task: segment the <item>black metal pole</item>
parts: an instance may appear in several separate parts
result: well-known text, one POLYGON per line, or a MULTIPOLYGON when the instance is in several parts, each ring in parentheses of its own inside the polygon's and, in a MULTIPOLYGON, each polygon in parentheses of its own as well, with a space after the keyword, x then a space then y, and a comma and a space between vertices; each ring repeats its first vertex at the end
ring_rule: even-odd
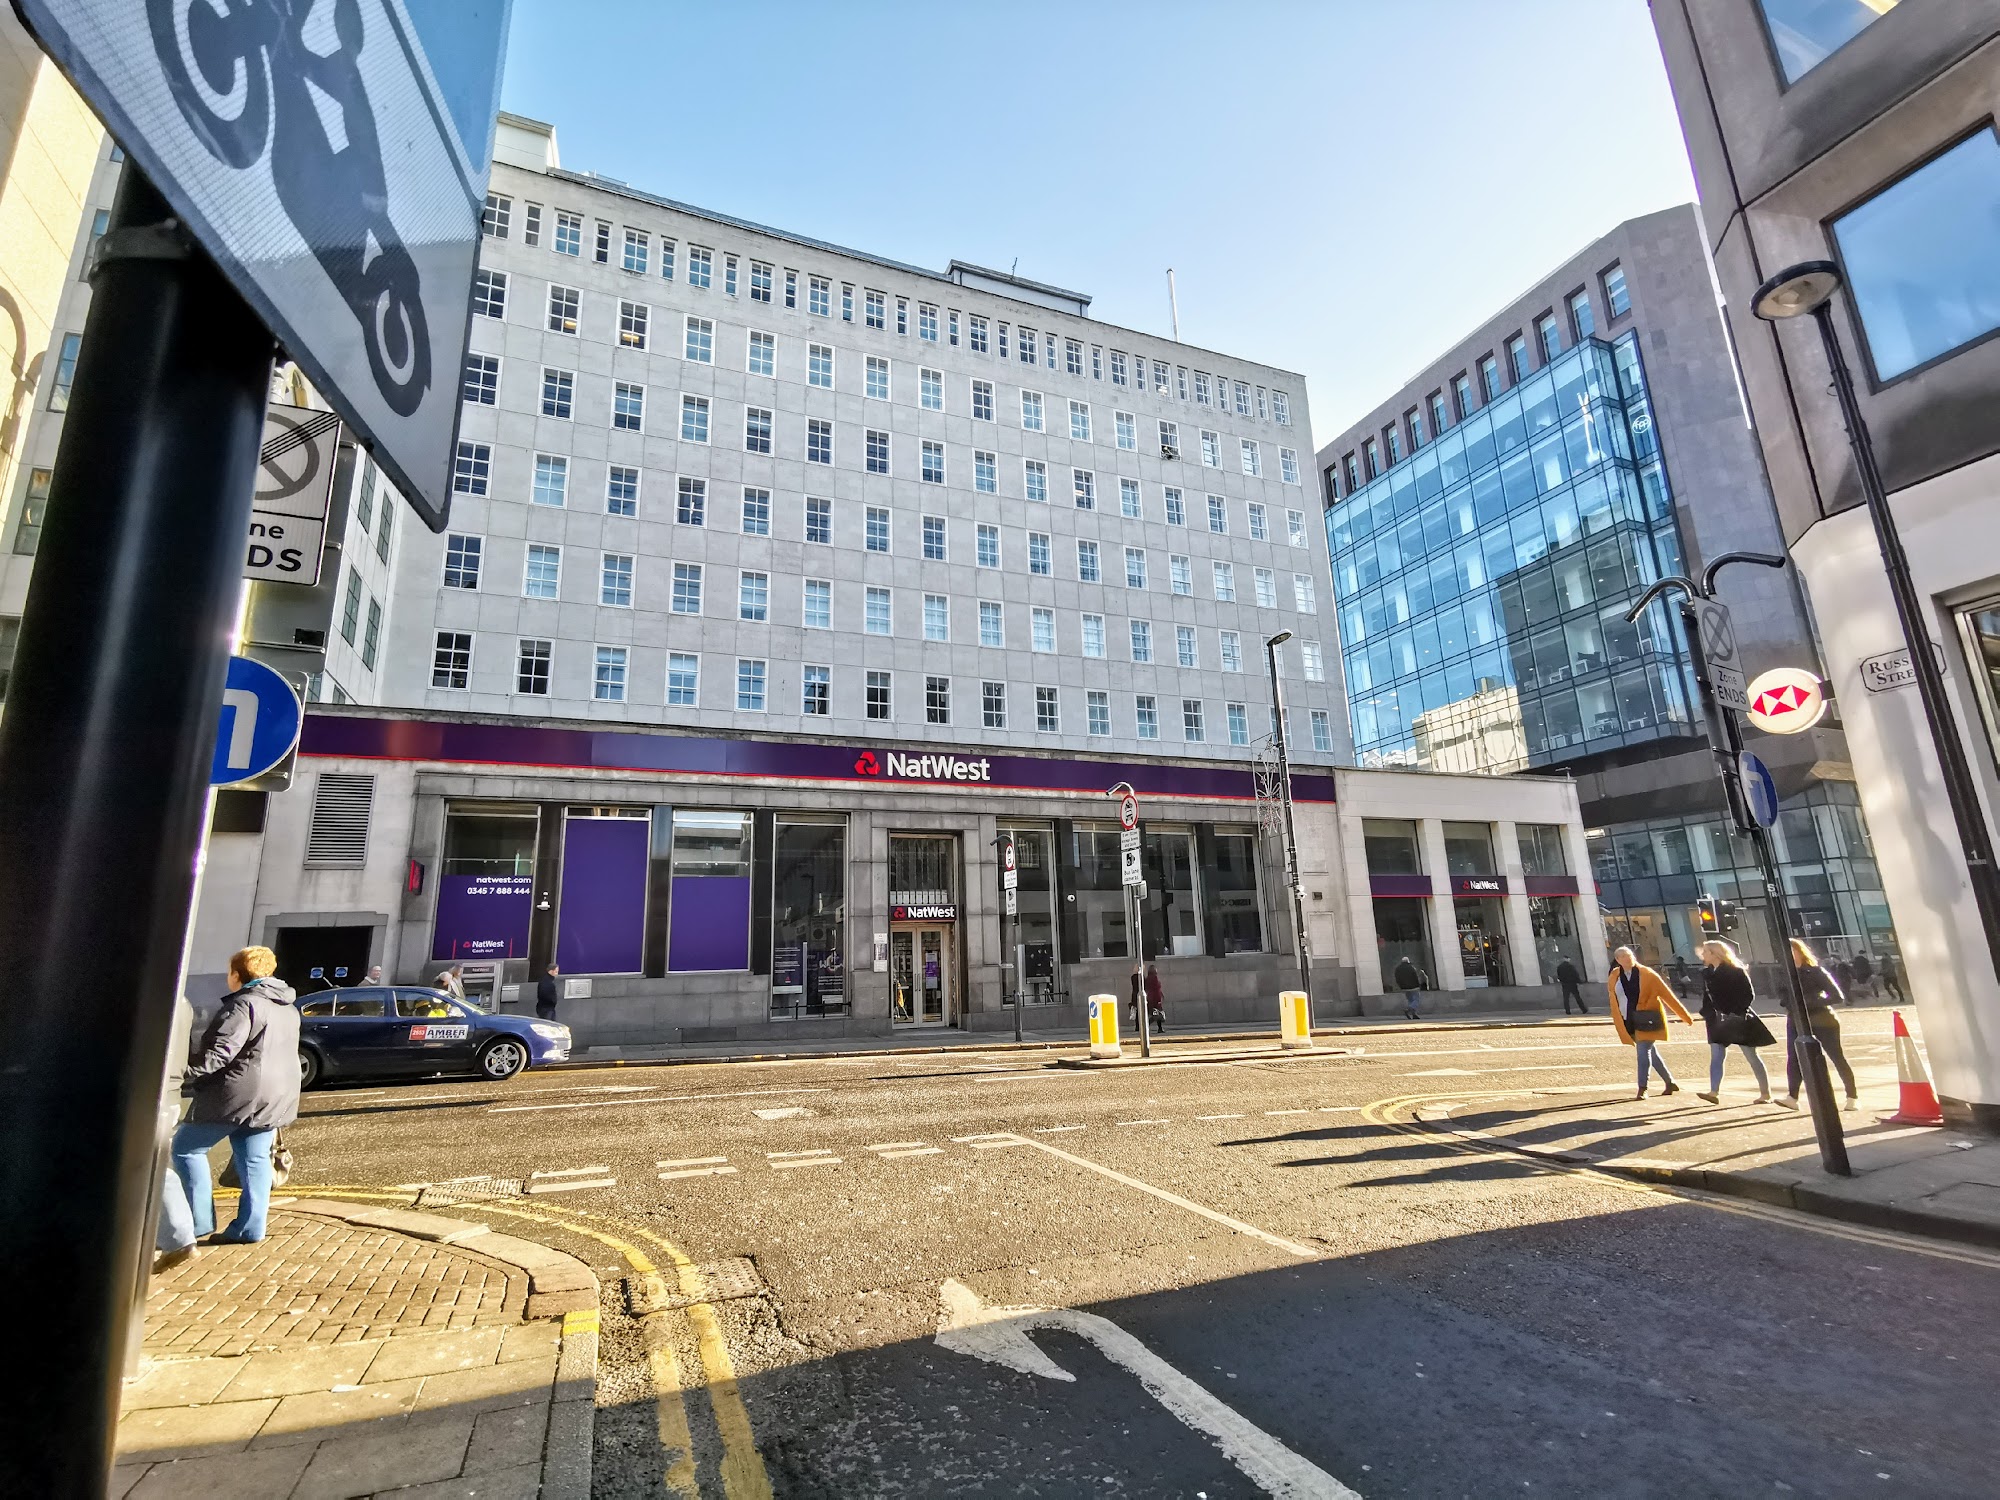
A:
POLYGON ((1308 1036, 1316 1029, 1302 886, 1299 872, 1285 710, 1275 644, 1267 641, 1266 648, 1275 719, 1275 746, 1278 754, 1281 803, 1284 821, 1284 847, 1286 879, 1292 905, 1296 956, 1300 988, 1307 996, 1308 1036))
POLYGON ((1996 975, 2000 975, 2000 871, 1996 871, 1992 841, 1940 669, 1934 655, 1926 611, 1913 580, 1847 364, 1833 322, 1830 298, 1814 309, 1851 448, 1909 656, 1927 728, 1939 757, 1950 812, 1965 856, 1970 884, 1996 975))
POLYGON ((190 246, 160 195, 128 164, 104 241, 0 733, 0 953, 7 955, 6 1046, 0 1057, 0 1270, 9 1285, 32 1289, 33 1310, 5 1321, 0 1346, 11 1437, 0 1447, 0 1493, 81 1499, 105 1493, 133 1274, 153 1225, 144 1222, 166 1045, 195 877, 194 864, 234 616, 273 350, 271 336, 211 262, 190 246))

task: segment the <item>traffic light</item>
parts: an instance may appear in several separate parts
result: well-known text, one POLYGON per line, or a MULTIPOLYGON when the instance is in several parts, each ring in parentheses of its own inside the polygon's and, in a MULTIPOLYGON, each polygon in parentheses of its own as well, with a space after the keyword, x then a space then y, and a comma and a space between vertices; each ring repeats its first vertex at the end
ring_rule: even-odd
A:
POLYGON ((1718 903, 1713 896, 1702 895, 1697 902, 1701 931, 1705 937, 1714 937, 1720 934, 1718 903))
POLYGON ((1738 904, 1728 900, 1718 900, 1713 903, 1720 933, 1726 936, 1736 933, 1738 927, 1738 904))

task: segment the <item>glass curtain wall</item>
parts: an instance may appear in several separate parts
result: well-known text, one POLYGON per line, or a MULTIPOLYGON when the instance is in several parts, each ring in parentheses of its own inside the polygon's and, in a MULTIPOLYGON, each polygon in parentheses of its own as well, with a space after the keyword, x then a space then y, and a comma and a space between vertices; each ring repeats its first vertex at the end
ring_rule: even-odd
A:
POLYGON ((1611 344, 1590 338, 1329 510, 1326 517, 1359 764, 1495 772, 1555 764, 1575 756, 1693 732, 1677 626, 1662 608, 1627 626, 1622 613, 1641 590, 1682 564, 1668 481, 1657 447, 1634 334, 1611 344))

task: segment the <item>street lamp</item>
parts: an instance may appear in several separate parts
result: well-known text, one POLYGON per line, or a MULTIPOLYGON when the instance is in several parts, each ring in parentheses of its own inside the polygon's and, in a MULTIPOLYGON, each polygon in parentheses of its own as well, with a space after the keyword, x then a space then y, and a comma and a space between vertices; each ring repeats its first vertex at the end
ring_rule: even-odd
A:
POLYGON ((1274 709, 1274 736, 1277 753, 1283 823, 1286 884, 1292 900, 1296 957, 1299 971, 1299 987, 1307 996, 1308 1034, 1314 1028, 1310 959, 1306 930, 1303 892, 1299 873, 1284 702, 1278 662, 1278 649, 1293 637, 1288 629, 1270 637, 1265 641, 1274 709))
POLYGON ((1822 260, 1797 264, 1777 273, 1757 290, 1752 301, 1753 312, 1765 321, 1778 321, 1809 314, 1816 321, 1904 638, 1928 731, 1939 757, 1948 803, 1967 864, 1969 880, 1995 971, 2000 974, 2000 876, 1996 875, 1992 842, 1928 628, 1926 610, 1912 576, 1832 316, 1832 298, 1845 282, 1837 264, 1822 260))

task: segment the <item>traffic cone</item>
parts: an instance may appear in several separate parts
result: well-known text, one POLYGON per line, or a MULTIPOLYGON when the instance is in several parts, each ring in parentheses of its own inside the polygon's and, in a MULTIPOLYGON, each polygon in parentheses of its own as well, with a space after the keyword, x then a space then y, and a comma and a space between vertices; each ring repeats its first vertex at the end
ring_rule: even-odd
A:
POLYGON ((1884 1123, 1941 1126, 1944 1122, 1937 1096, 1922 1058, 1899 1011, 1893 1011, 1893 1029, 1899 1076, 1899 1110, 1893 1115, 1880 1117, 1884 1123))

